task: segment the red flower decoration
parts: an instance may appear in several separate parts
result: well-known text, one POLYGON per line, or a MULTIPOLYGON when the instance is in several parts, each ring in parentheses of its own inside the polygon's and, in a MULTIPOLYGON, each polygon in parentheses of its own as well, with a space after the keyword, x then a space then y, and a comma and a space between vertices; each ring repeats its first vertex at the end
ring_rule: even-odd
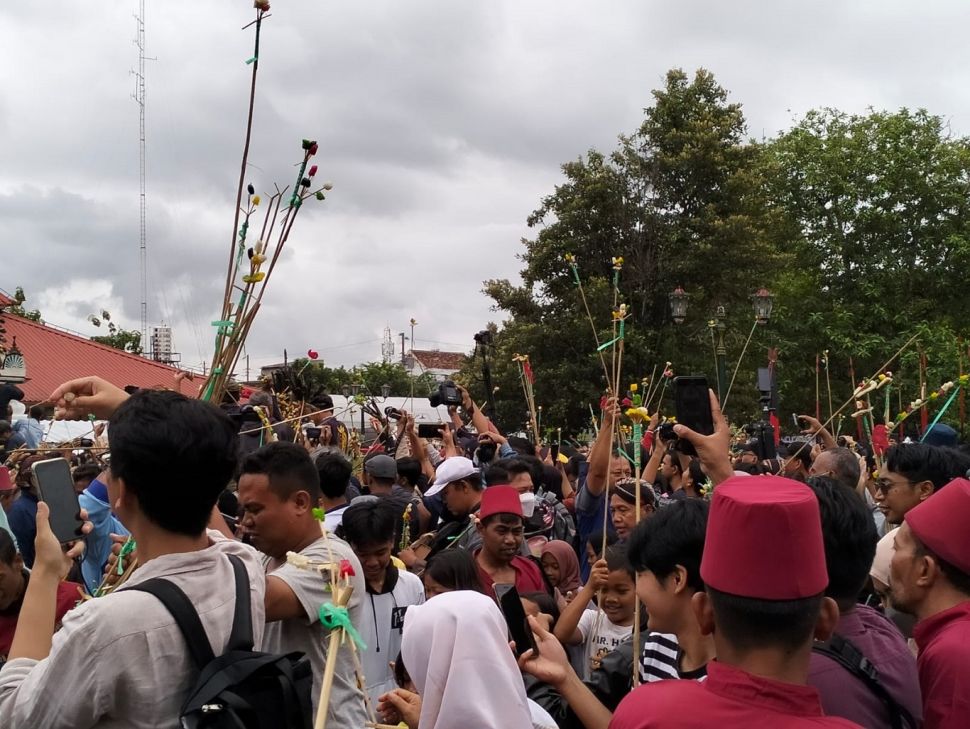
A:
POLYGON ((352 577, 356 574, 354 569, 352 565, 348 560, 345 559, 340 561, 339 570, 339 574, 341 578, 352 577))
POLYGON ((308 172, 308 176, 312 178, 316 173, 318 169, 317 165, 314 165, 310 167, 308 172))
POLYGON ((622 402, 622 406, 628 408, 632 406, 632 401, 628 398, 624 398, 622 402))
POLYGON ((311 349, 310 348, 307 352, 307 357, 308 355, 309 359, 314 360, 318 359, 319 353, 311 349))
POLYGON ((316 142, 313 142, 309 148, 309 154, 312 156, 316 154, 318 150, 318 146, 316 142))

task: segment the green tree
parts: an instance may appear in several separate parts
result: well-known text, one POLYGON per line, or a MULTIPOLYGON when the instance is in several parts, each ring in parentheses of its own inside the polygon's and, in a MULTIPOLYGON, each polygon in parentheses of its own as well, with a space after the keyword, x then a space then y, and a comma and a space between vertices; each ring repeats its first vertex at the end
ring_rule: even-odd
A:
MULTIPOLYGON (((944 120, 923 110, 874 111, 860 116, 827 109, 813 111, 767 146, 772 198, 786 211, 793 234, 793 263, 773 283, 779 295, 778 325, 784 389, 789 407, 814 408, 814 354, 829 349, 835 400, 845 400, 851 392, 848 364, 852 356, 857 378, 867 376, 917 331, 922 331, 921 343, 930 365, 930 388, 958 373, 959 338, 967 336, 970 302, 962 295, 970 258, 970 146, 965 138, 952 137, 944 120)), ((918 352, 916 347, 892 368, 907 402, 918 395, 918 352)))
MULTIPOLYGON (((705 69, 690 78, 681 70, 671 70, 642 123, 632 135, 620 137, 619 147, 608 157, 594 150, 562 167, 565 178, 527 220, 538 235, 524 243, 522 286, 503 280, 486 282, 485 291, 508 317, 496 338, 495 379, 499 388, 495 403, 502 426, 513 429, 523 422, 524 407, 512 354, 530 354, 536 378, 536 401, 544 406, 544 424, 562 426, 569 432, 587 427, 590 405, 597 407, 605 382, 593 334, 565 255, 574 253, 600 342, 611 338, 613 256, 624 257, 619 299, 633 313, 627 329, 624 382, 638 381, 669 360, 677 373, 702 372, 713 382, 715 371, 707 320, 717 305, 725 305, 731 326, 730 347, 736 357, 753 321, 749 298, 785 260, 783 215, 770 204, 764 177, 763 146, 745 141, 745 122, 740 105, 728 101, 726 92, 705 69), (692 294, 689 320, 679 328, 670 321, 667 294, 680 284, 692 294)), ((754 398, 738 396, 737 407, 755 409, 754 398)), ((475 383, 474 367, 468 367, 464 375, 475 383)), ((753 382, 754 359, 745 383, 753 382)))
POLYGON ((16 303, 6 309, 7 313, 39 323, 44 323, 40 311, 36 309, 28 310, 24 305, 27 299, 23 288, 19 286, 15 288, 14 301, 16 303))
POLYGON ((103 309, 100 315, 89 315, 88 320, 93 326, 100 328, 102 323, 107 323, 108 335, 91 336, 92 341, 136 355, 141 355, 143 351, 140 331, 121 328, 111 321, 111 314, 103 309))
POLYGON ((399 363, 374 362, 361 364, 349 369, 343 366, 335 368, 328 367, 320 360, 308 362, 307 358, 300 358, 291 363, 296 371, 302 371, 304 376, 313 384, 324 388, 327 392, 341 394, 345 386, 349 388, 355 385, 363 385, 365 391, 376 397, 382 397, 382 388, 385 384, 390 387, 389 396, 394 397, 411 396, 413 387, 415 396, 426 396, 434 385, 433 378, 427 375, 411 378, 404 366, 399 363))

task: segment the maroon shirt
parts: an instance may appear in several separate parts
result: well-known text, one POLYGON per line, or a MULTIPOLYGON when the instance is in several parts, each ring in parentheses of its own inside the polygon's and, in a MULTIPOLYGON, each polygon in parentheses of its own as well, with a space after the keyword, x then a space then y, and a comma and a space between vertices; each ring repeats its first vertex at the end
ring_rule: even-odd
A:
POLYGON ((858 729, 858 725, 841 718, 824 716, 815 689, 756 676, 714 660, 707 665, 707 681, 669 680, 645 684, 634 690, 620 703, 609 725, 610 729, 688 729, 769 727, 773 729, 858 729))
MULTIPOLYGON (((835 632, 855 645, 879 672, 880 680, 890 695, 918 721, 922 718, 922 703, 916 661, 908 647, 906 641, 893 622, 872 608, 860 605, 841 615, 835 632)), ((884 703, 859 679, 854 677, 843 667, 831 658, 812 652, 808 684, 818 690, 823 710, 827 715, 838 716, 849 719, 868 729, 883 729, 889 726, 889 713, 884 703)))
POLYGON ((918 660, 919 679, 923 697, 924 719, 923 729, 965 729, 970 723, 970 599, 921 621, 914 627, 914 637, 919 649, 918 660))
MULTIPOLYGON (((6 609, 0 612, 0 657, 5 659, 9 652, 15 632, 23 600, 23 598, 6 609)), ((74 608, 80 599, 79 584, 71 582, 60 582, 57 589, 56 600, 55 625, 59 626, 63 617, 70 609, 74 608)))
MULTIPOLYGON (((538 566, 530 559, 520 556, 514 556, 511 565, 516 573, 515 586, 520 595, 529 592, 548 592, 548 589, 538 566)), ((474 553, 475 563, 485 594, 495 598, 494 587, 494 582, 491 577, 480 565, 477 559, 480 549, 474 553)))

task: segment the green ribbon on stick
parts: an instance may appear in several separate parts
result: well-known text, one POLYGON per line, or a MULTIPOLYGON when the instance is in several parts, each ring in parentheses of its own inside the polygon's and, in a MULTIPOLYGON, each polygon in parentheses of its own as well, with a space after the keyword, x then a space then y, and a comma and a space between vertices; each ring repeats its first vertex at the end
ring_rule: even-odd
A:
POLYGON ((353 625, 347 609, 343 607, 337 606, 332 603, 324 603, 319 610, 319 619, 322 625, 330 631, 342 629, 349 635, 360 651, 366 650, 366 646, 363 641, 361 636, 353 625))

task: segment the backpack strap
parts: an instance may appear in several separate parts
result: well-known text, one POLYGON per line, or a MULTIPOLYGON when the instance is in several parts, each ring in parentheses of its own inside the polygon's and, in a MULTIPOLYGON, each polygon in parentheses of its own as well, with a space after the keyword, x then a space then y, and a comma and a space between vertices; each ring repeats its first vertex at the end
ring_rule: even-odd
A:
POLYGON ((892 697, 881 681, 878 670, 852 642, 840 635, 834 633, 828 642, 814 642, 812 651, 827 657, 839 664, 855 677, 862 681, 873 694, 886 705, 889 714, 891 729, 903 729, 903 723, 914 729, 917 725, 910 712, 892 697))
POLYGON ((230 554, 228 558, 232 565, 235 579, 235 603, 233 621, 230 635, 227 645, 227 651, 252 651, 254 646, 251 602, 250 595, 250 581, 244 564, 238 556, 230 554))
POLYGON ((161 578, 155 578, 136 585, 126 587, 124 591, 133 590, 145 592, 155 596, 166 608, 174 619, 182 634, 195 664, 200 670, 213 661, 215 656, 198 614, 187 595, 176 584, 161 578))

